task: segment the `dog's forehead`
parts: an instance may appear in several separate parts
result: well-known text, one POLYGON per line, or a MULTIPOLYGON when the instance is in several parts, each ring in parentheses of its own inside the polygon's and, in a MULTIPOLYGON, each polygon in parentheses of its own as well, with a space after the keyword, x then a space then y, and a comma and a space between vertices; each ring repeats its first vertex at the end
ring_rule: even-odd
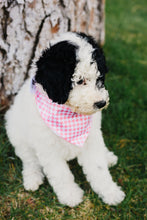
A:
POLYGON ((67 32, 57 37, 51 41, 51 45, 53 45, 57 43, 62 41, 66 41, 76 46, 78 46, 78 48, 76 51, 76 57, 77 61, 78 61, 76 66, 75 71, 72 78, 74 81, 79 79, 80 78, 96 79, 100 74, 97 64, 93 59, 92 55, 95 49, 93 47, 87 40, 81 37, 75 33, 71 32, 67 32))
POLYGON ((97 68, 97 66, 95 62, 91 64, 85 61, 85 62, 80 61, 77 65, 75 69, 75 71, 73 75, 72 80, 76 82, 80 80, 78 79, 87 79, 91 81, 94 81, 99 77, 100 73, 97 68))
POLYGON ((50 42, 51 44, 52 45, 53 45, 62 41, 67 41, 67 42, 72 44, 78 47, 77 53, 76 56, 77 54, 77 59, 80 58, 78 59, 83 59, 87 60, 87 61, 92 59, 92 56, 91 55, 94 50, 91 44, 89 43, 84 39, 80 37, 75 33, 71 32, 66 32, 68 33, 65 33, 57 37, 50 42))

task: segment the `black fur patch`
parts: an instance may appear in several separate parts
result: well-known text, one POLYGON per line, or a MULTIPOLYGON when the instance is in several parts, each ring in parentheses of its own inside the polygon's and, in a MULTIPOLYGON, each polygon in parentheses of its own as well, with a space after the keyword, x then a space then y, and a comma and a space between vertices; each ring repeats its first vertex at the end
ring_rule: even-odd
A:
POLYGON ((101 76, 102 74, 104 79, 105 77, 105 73, 109 72, 108 71, 106 64, 106 62, 104 54, 102 49, 93 38, 92 36, 87 35, 83 33, 78 33, 76 34, 85 40, 90 44, 91 44, 94 49, 93 54, 92 52, 92 56, 93 62, 94 60, 97 64, 99 72, 100 70, 101 76))
POLYGON ((48 49, 44 51, 40 59, 36 62, 37 68, 37 72, 35 78, 36 82, 40 83, 43 87, 43 88, 47 93, 49 97, 53 102, 57 102, 59 104, 63 104, 67 101, 69 93, 71 89, 71 83, 72 85, 71 79, 75 69, 77 63, 76 56, 76 50, 79 47, 72 44, 67 41, 62 41, 52 46, 48 49))

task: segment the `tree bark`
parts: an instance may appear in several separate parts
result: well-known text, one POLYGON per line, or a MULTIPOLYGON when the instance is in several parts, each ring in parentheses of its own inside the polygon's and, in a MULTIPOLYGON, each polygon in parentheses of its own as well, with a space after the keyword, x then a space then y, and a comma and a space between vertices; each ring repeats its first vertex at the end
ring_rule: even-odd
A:
POLYGON ((77 31, 84 32, 93 36, 102 45, 104 42, 105 35, 104 26, 104 12, 105 0, 0 0, 0 103, 1 109, 7 106, 12 98, 18 91, 21 86, 30 73, 32 60, 40 54, 43 49, 49 46, 49 40, 55 37, 54 36, 67 31, 77 31))

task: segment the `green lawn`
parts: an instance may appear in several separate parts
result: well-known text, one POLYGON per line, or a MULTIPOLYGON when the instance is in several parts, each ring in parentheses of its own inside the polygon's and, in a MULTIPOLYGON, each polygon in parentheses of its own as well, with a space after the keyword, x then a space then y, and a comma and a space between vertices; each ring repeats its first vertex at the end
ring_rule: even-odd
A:
POLYGON ((80 168, 75 161, 70 162, 70 166, 76 178, 77 183, 85 190, 84 201, 80 205, 75 208, 69 208, 58 203, 57 198, 52 189, 46 181, 35 193, 25 191, 22 184, 21 167, 21 162, 15 155, 13 149, 7 139, 4 128, 3 115, 0 116, 0 220, 32 220, 61 219, 92 220, 123 219, 121 220, 133 219, 142 220, 147 219, 145 212, 146 205, 145 188, 147 184, 145 173, 145 161, 147 149, 147 142, 146 138, 147 126, 147 113, 146 109, 147 103, 147 79, 145 69, 147 66, 146 55, 147 57, 147 29, 145 21, 147 20, 147 4, 146 0, 134 0, 130 1, 124 0, 107 0, 106 9, 106 42, 104 48, 109 69, 109 72, 106 78, 106 84, 110 94, 111 100, 109 108, 103 112, 103 129, 105 141, 110 150, 113 150, 119 157, 118 165, 110 169, 114 180, 118 182, 122 187, 126 194, 126 198, 121 204, 116 207, 104 204, 91 189, 84 176, 80 168))

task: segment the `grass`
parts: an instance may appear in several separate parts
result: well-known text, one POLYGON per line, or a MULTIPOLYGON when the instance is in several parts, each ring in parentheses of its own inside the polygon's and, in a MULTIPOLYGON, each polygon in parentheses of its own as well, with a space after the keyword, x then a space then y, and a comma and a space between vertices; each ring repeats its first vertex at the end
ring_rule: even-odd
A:
POLYGON ((147 52, 146 43, 147 30, 145 25, 146 17, 146 9, 147 5, 145 0, 121 1, 115 0, 107 1, 106 10, 106 43, 104 47, 108 65, 110 70, 106 79, 106 84, 109 90, 111 99, 111 103, 107 111, 103 111, 103 129, 105 141, 110 150, 113 150, 119 157, 118 165, 110 169, 114 180, 118 182, 126 193, 126 197, 124 201, 116 207, 104 204, 91 189, 75 160, 70 162, 70 166, 76 178, 77 183, 85 190, 84 202, 75 208, 69 208, 58 203, 57 198, 47 181, 35 192, 26 192, 23 187, 22 183, 21 168, 21 162, 15 155, 13 149, 8 141, 5 133, 3 115, 0 115, 0 219, 5 220, 13 219, 14 220, 28 220, 60 219, 67 220, 71 219, 84 220, 105 220, 110 219, 121 220, 142 220, 147 218, 145 213, 146 205, 145 188, 147 184, 145 173, 145 159, 147 155, 146 145, 147 147, 146 135, 147 130, 146 109, 147 103, 146 96, 147 80, 145 70, 147 66, 146 57, 147 52))

